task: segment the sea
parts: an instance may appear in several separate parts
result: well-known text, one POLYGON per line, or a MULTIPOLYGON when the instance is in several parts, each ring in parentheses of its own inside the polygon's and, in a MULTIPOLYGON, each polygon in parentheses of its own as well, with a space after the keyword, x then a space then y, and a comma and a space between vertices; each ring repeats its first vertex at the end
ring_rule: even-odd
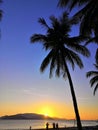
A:
MULTIPOLYGON (((49 128, 52 128, 52 124, 54 123, 58 123, 58 126, 61 127, 72 127, 76 126, 76 121, 74 120, 50 120, 44 119, 46 120, 0 120, 0 130, 22 130, 29 129, 31 127, 33 129, 34 129, 46 128, 46 124, 48 121, 49 125, 49 128)), ((82 126, 94 126, 98 125, 98 122, 93 120, 88 120, 90 121, 86 120, 82 120, 82 126)))

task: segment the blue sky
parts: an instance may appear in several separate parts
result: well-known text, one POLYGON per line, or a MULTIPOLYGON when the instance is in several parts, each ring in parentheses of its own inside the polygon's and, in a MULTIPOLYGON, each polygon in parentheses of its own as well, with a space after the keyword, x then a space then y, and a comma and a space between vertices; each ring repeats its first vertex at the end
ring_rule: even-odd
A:
MULTIPOLYGON (((23 112, 36 112, 41 113, 39 109, 39 104, 43 106, 45 103, 50 105, 52 103, 53 106, 57 108, 57 112, 54 114, 49 114, 55 116, 64 117, 66 118, 69 107, 73 110, 72 103, 69 86, 68 81, 65 82, 62 78, 55 78, 49 79, 48 70, 42 75, 39 70, 41 62, 46 54, 39 43, 34 45, 30 43, 30 37, 35 33, 45 33, 45 29, 41 27, 37 21, 40 16, 46 19, 49 24, 48 18, 51 15, 59 16, 64 10, 57 8, 57 4, 58 0, 3 0, 1 7, 3 10, 3 18, 0 24, 1 31, 0 48, 0 103, 1 107, 0 111, 0 115, 11 114, 23 112), (65 108, 65 111, 61 113, 58 111, 63 111, 65 108), (24 105, 25 109, 22 108, 24 105)), ((98 109, 98 92, 96 92, 96 96, 93 96, 93 89, 90 88, 89 81, 85 75, 86 72, 93 68, 95 49, 96 45, 89 45, 88 47, 91 51, 91 57, 88 59, 82 57, 84 61, 85 68, 81 70, 77 66, 73 73, 71 67, 70 70, 75 88, 77 98, 79 103, 79 107, 81 115, 86 109, 86 114, 90 107, 91 109, 91 117, 88 113, 87 116, 89 118, 96 118, 96 114, 98 118, 97 107, 98 109), (92 111, 95 111, 93 115, 92 111)), ((78 29, 74 28, 71 34, 76 35, 78 29)), ((75 114, 72 114, 72 118, 73 116, 75 114)), ((82 118, 87 118, 83 116, 82 118)))

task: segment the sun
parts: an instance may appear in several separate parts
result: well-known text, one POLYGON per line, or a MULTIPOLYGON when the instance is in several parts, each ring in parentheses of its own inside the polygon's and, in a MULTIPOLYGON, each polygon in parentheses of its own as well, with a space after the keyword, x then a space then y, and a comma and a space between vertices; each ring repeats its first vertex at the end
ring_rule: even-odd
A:
POLYGON ((45 113, 44 116, 47 117, 48 117, 48 113, 45 113))
POLYGON ((48 117, 52 117, 53 113, 52 109, 48 106, 44 106, 39 110, 41 111, 39 113, 43 114, 45 118, 48 117))

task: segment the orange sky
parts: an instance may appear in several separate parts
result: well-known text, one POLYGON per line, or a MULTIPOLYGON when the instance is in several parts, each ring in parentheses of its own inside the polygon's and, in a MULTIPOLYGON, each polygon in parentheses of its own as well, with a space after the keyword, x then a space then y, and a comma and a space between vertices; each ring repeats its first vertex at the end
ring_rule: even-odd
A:
MULTIPOLYGON (((71 103, 70 103, 66 105, 67 104, 57 103, 52 102, 48 101, 50 102, 46 101, 48 102, 44 102, 36 103, 35 106, 32 102, 32 104, 26 103, 28 104, 19 104, 19 106, 16 105, 18 104, 8 104, 10 105, 5 104, 5 108, 3 104, 3 108, 1 105, 0 111, 0 115, 2 116, 8 114, 6 115, 10 115, 20 113, 36 113, 50 116, 51 117, 56 117, 68 119, 74 119, 75 117, 73 107, 71 103)), ((81 119, 86 119, 91 120, 89 119, 95 120, 93 119, 98 119, 98 109, 97 111, 98 105, 95 107, 96 106, 91 106, 90 109, 88 105, 85 106, 80 106, 79 110, 80 112, 81 119)))

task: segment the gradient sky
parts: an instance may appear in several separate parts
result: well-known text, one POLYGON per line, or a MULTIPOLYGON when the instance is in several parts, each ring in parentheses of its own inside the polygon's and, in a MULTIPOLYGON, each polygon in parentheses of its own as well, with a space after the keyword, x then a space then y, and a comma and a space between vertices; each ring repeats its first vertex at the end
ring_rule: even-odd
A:
MULTIPOLYGON (((59 16, 63 10, 58 8, 57 9, 57 4, 58 0, 3 0, 1 7, 4 11, 2 20, 0 24, 1 31, 0 48, 0 116, 5 115, 20 113, 34 113, 47 114, 50 116, 64 118, 75 118, 69 86, 68 81, 61 78, 56 78, 55 76, 51 79, 49 79, 48 70, 43 74, 40 73, 39 69, 42 61, 46 54, 42 48, 41 44, 30 44, 30 37, 35 33, 44 33, 45 29, 41 27, 37 21, 40 16, 46 19, 49 24, 48 18, 51 15, 59 16)), ((85 73, 90 70, 94 69, 93 65, 94 61, 95 49, 96 45, 89 45, 88 47, 91 51, 91 57, 88 59, 82 57, 85 67, 81 71, 77 66, 74 71, 69 66, 74 85, 80 113, 81 119, 98 119, 98 91, 94 97, 93 94, 93 90, 89 84, 89 79, 86 78, 85 73)), ((71 34, 72 36, 77 34, 78 30, 74 28, 71 34)))

